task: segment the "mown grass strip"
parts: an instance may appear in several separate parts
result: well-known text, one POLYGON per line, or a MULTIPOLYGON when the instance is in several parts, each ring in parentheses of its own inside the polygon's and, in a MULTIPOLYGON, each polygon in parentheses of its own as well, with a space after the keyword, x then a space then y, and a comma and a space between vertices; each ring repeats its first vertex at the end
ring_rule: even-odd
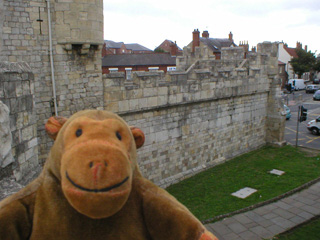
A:
POLYGON ((278 235, 271 239, 284 240, 299 240, 303 239, 314 240, 319 240, 320 238, 320 230, 319 232, 320 226, 320 218, 318 217, 317 217, 313 219, 312 220, 305 223, 284 233, 278 235))
POLYGON ((232 212, 270 199, 287 192, 304 184, 320 176, 320 155, 310 157, 306 152, 288 145, 280 148, 268 146, 252 152, 242 155, 231 160, 167 188, 168 193, 169 192, 190 209, 190 211, 202 221, 220 215, 232 212), (232 193, 244 187, 249 187, 259 190, 255 193, 246 199, 241 199, 231 196, 232 193), (267 173, 273 169, 278 169, 286 172, 283 176, 278 176, 267 173))

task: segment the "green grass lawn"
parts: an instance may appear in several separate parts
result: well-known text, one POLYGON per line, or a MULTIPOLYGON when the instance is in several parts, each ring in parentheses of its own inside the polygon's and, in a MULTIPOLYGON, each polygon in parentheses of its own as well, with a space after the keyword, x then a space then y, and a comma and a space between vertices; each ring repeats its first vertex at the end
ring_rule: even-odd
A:
POLYGON ((319 218, 306 224, 302 226, 287 233, 281 234, 273 238, 273 239, 282 240, 299 240, 303 239, 314 240, 319 240, 320 238, 320 230, 319 232, 320 226, 320 220, 319 218))
POLYGON ((284 147, 278 148, 269 146, 237 157, 223 164, 219 165, 169 187, 166 190, 174 196, 181 202, 189 208, 191 212, 201 220, 205 220, 223 214, 229 213, 243 208, 275 197, 291 190, 320 176, 320 155, 312 156, 298 149, 289 145, 284 147), (259 190, 244 200, 231 196, 231 193, 245 187, 249 187, 259 190), (285 171, 284 175, 278 176, 267 173, 273 169, 285 171))

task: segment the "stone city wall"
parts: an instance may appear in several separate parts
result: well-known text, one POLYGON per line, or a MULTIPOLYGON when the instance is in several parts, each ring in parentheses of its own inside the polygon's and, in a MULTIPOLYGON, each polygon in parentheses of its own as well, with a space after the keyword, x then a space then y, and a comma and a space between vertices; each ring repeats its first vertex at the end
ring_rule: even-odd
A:
POLYGON ((9 164, 6 168, 15 166, 17 179, 23 177, 38 161, 42 165, 53 142, 46 135, 44 128, 45 121, 55 113, 67 117, 80 110, 91 108, 107 109, 120 114, 132 125, 136 125, 145 131, 147 139, 145 146, 139 152, 140 166, 145 176, 159 184, 164 186, 200 170, 214 165, 239 154, 249 151, 267 143, 282 143, 283 123, 284 117, 280 114, 281 108, 278 99, 278 85, 274 68, 277 64, 276 57, 275 44, 266 43, 261 45, 257 53, 248 54, 245 60, 242 48, 223 49, 221 60, 215 60, 206 48, 196 48, 194 54, 186 47, 183 57, 177 59, 178 72, 167 74, 160 72, 136 72, 132 81, 127 81, 122 73, 113 73, 102 77, 101 64, 101 49, 103 42, 103 1, 63 0, 48 1, 40 0, 0 1, 0 62, 28 63, 30 70, 22 72, 7 72, 0 76, 7 82, 2 88, 6 87, 12 96, 0 96, 10 113, 14 163, 9 164), (30 81, 30 93, 20 91, 20 82, 24 87, 30 81), (38 136, 38 160, 32 158, 38 136), (34 95, 34 103, 31 110, 31 95, 34 95))
MULTIPOLYGON (((260 52, 252 54, 249 59, 245 59, 242 48, 224 49, 222 53, 222 60, 215 60, 209 57, 207 58, 200 54, 202 50, 198 49, 198 57, 186 49, 178 67, 185 71, 165 74, 161 72, 135 72, 131 81, 126 80, 124 73, 112 73, 104 75, 105 108, 118 113, 130 124, 141 128, 146 133, 146 143, 139 151, 139 164, 143 175, 160 185, 166 186, 180 180, 204 169, 215 165, 243 153, 250 151, 268 143, 274 143, 278 144, 283 142, 283 136, 277 135, 269 136, 271 133, 270 126, 280 125, 285 121, 281 113, 282 109, 280 102, 270 98, 277 96, 280 90, 273 67, 277 61, 272 55, 276 49, 276 44, 266 43, 260 46, 260 52), (194 63, 186 66, 188 59, 193 59, 194 63), (269 112, 273 113, 272 118, 268 117, 269 112)), ((279 133, 284 130, 278 128, 279 133)))
POLYGON ((36 113, 34 105, 34 77, 29 66, 25 63, 16 63, 0 62, 0 141, 1 145, 0 154, 0 179, 10 176, 13 174, 17 180, 21 180, 24 177, 35 174, 39 170, 38 153, 37 124, 36 126, 36 113))

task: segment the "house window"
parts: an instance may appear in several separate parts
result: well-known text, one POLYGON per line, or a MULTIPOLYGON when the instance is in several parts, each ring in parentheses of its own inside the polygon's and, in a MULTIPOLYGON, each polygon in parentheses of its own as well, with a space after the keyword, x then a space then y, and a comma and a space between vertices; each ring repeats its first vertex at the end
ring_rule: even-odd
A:
POLYGON ((126 78, 127 80, 131 80, 132 78, 132 68, 125 68, 126 74, 126 78))
POLYGON ((148 67, 148 70, 152 72, 152 71, 156 71, 159 70, 159 67, 148 67))
POLYGON ((109 72, 111 73, 112 72, 118 72, 118 68, 109 68, 109 72))
POLYGON ((167 71, 176 71, 176 67, 172 66, 173 67, 167 67, 167 71))
POLYGON ((282 67, 279 68, 279 72, 281 75, 282 71, 282 67))

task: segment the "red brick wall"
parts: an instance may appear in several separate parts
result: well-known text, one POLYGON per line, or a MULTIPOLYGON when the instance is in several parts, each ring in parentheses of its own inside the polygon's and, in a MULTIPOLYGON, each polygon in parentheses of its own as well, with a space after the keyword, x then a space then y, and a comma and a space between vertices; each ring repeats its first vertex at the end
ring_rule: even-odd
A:
POLYGON ((192 48, 192 52, 196 51, 195 50, 195 47, 200 46, 200 34, 199 30, 194 30, 193 33, 193 37, 192 48))
MULTIPOLYGON (((163 66, 126 66, 116 67, 118 66, 110 67, 102 67, 102 72, 103 74, 107 74, 110 73, 109 68, 118 68, 118 72, 125 72, 125 68, 132 68, 132 71, 149 71, 148 67, 159 67, 158 71, 159 70, 161 70, 165 72, 166 74, 167 70, 167 67, 169 66, 165 65, 163 66)), ((172 66, 171 64, 170 66, 172 66)))
POLYGON ((165 51, 166 52, 170 52, 170 46, 171 42, 167 40, 165 40, 159 47, 165 51))

